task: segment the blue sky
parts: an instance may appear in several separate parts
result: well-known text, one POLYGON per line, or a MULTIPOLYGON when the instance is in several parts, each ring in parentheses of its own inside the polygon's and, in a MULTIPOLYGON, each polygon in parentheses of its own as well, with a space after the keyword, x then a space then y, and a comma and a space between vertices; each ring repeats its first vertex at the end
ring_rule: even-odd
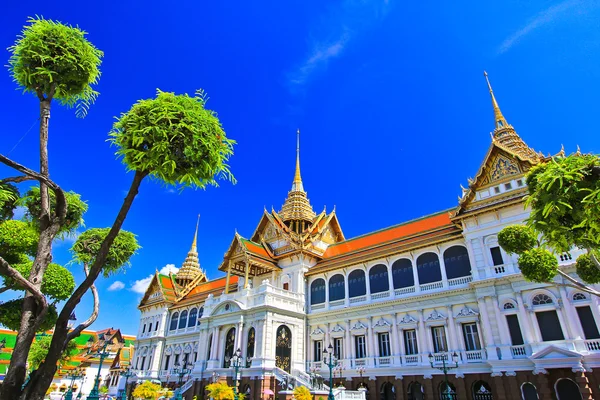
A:
MULTIPOLYGON (((76 119, 73 110, 54 105, 50 125, 50 169, 52 178, 64 188, 80 193, 91 208, 85 217, 86 227, 110 227, 132 178, 105 141, 114 117, 127 110, 137 99, 152 97, 157 89, 182 93, 204 88, 210 96, 208 106, 218 112, 228 136, 238 141, 230 166, 238 181, 235 186, 223 181, 220 187, 179 193, 154 181, 145 181, 124 226, 137 234, 142 248, 126 273, 98 281, 102 308, 94 328, 116 327, 127 333, 137 332, 139 292, 150 274, 170 264, 180 267, 190 246, 197 215, 201 214, 198 255, 210 278, 221 276, 217 268, 236 230, 250 237, 265 207, 279 209, 292 185, 296 128, 301 128, 303 181, 315 210, 335 207, 347 238, 455 206, 461 185, 476 172, 489 145, 494 116, 482 71, 487 70, 504 115, 532 148, 557 153, 563 143, 568 153, 580 145, 583 151, 600 153, 597 129, 597 95, 600 90, 600 7, 596 1, 473 2, 458 8, 456 2, 423 3, 376 0, 304 1, 278 2, 41 2, 8 2, 0 16, 0 49, 10 47, 28 16, 38 15, 78 25, 90 33, 88 39, 105 52, 99 89, 101 95, 86 119, 76 119)), ((38 100, 17 90, 6 69, 1 74, 0 152, 32 168, 36 168, 38 100)), ((55 261, 69 262, 69 240, 56 244, 55 261)), ((92 300, 86 296, 75 312, 80 321, 88 317, 92 300)), ((82 276, 79 266, 71 266, 78 281, 82 276)), ((5 65, 9 52, 0 51, 0 58, 5 65)), ((0 177, 11 172, 0 167, 0 177)))

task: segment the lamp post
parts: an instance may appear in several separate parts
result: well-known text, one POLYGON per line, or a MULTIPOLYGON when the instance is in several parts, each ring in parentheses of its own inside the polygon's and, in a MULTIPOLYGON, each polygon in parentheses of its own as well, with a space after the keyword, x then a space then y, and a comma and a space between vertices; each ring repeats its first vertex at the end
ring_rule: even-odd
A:
POLYGON ((366 370, 364 366, 361 366, 357 368, 357 373, 359 374, 360 378, 360 383, 358 388, 362 388, 364 387, 363 378, 362 380, 363 374, 364 374, 366 370))
POLYGON ((79 379, 83 378, 83 373, 80 371, 76 371, 71 374, 67 375, 67 379, 71 379, 71 382, 68 390, 65 395, 64 400, 72 400, 73 398, 73 387, 76 380, 79 379))
POLYGON ((327 349, 323 350, 323 361, 329 368, 330 373, 329 386, 329 391, 328 400, 335 400, 333 393, 333 369, 337 364, 337 360, 333 352, 333 347, 330 343, 328 347, 329 353, 327 349))
POLYGON ((219 379, 219 374, 215 372, 213 372, 211 378, 211 382, 213 383, 217 383, 219 379))
POLYGON ((234 379, 233 377, 234 385, 234 400, 238 400, 239 396, 238 395, 238 378, 239 370, 241 367, 242 363, 241 350, 238 348, 234 354, 231 359, 231 364, 230 364, 234 369, 234 379))
POLYGON ((98 335, 98 341, 102 345, 96 350, 92 350, 94 343, 95 343, 92 337, 89 338, 87 343, 88 345, 88 355, 100 358, 98 370, 93 387, 86 399, 89 400, 99 400, 99 386, 101 378, 101 371, 104 360, 111 354, 107 351, 108 347, 111 343, 110 341, 104 339, 104 335, 98 335))
POLYGON ((446 364, 447 355, 442 356, 442 366, 434 366, 434 362, 435 360, 434 356, 430 353, 428 357, 430 362, 431 367, 443 371, 445 380, 445 385, 446 387, 444 393, 442 393, 442 398, 445 400, 452 400, 454 396, 451 389, 449 385, 447 373, 450 370, 458 368, 458 356, 455 351, 452 355, 452 360, 455 365, 451 366, 446 364))
POLYGON ((176 390, 175 400, 183 400, 183 398, 181 390, 181 386, 184 376, 190 374, 192 370, 191 368, 192 364, 185 362, 181 367, 179 363, 174 364, 174 368, 171 371, 171 373, 178 376, 178 386, 176 390))
POLYGON ((121 396, 122 400, 127 400, 127 387, 128 379, 136 374, 130 369, 132 368, 129 367, 120 372, 120 376, 125 377, 125 383, 124 390, 121 396))

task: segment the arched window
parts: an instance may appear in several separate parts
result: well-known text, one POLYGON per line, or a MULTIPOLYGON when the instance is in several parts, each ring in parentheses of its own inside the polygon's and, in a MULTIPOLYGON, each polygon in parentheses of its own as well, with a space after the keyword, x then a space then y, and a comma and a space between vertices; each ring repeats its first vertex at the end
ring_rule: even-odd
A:
POLYGON ((386 266, 382 264, 377 265, 372 267, 369 271, 370 290, 372 294, 382 292, 388 291, 389 289, 388 270, 386 266))
POLYGON ((572 298, 573 298, 573 301, 578 301, 587 300, 587 299, 586 295, 580 292, 576 293, 575 293, 572 298))
POLYGON ((186 311, 182 311, 181 314, 178 328, 181 329, 186 327, 188 312, 186 311))
POLYGON ((555 385, 556 396, 558 400, 582 400, 582 396, 579 387, 575 382, 570 379, 566 378, 562 378, 557 381, 555 385))
POLYGON ((452 279, 471 275, 471 267, 469 258, 466 247, 461 246, 453 246, 444 251, 444 261, 447 277, 448 279, 452 279))
POLYGON ((276 334, 275 361, 275 366, 289 373, 290 373, 291 369, 291 357, 292 339, 292 335, 290 330, 286 325, 282 325, 277 328, 276 334))
POLYGON ((203 306, 201 307, 200 308, 198 314, 198 319, 202 318, 204 310, 203 306))
POLYGON ((176 330, 178 325, 178 323, 179 313, 177 312, 172 315, 170 326, 170 330, 176 330))
POLYGON ((188 321, 188 327, 192 327, 196 326, 198 317, 197 316, 197 310, 198 309, 194 308, 190 311, 188 321))
POLYGON ((312 282, 311 287, 311 305, 323 303, 325 302, 325 279, 319 278, 312 282))
POLYGON ((536 387, 531 383, 530 382, 526 382, 521 386, 521 390, 522 400, 539 400, 539 398, 536 387))
POLYGON ((210 360, 210 355, 212 347, 212 341, 213 337, 212 333, 209 337, 208 342, 206 358, 206 360, 210 360))
POLYGON ((252 326, 248 332, 247 340, 246 359, 246 366, 248 369, 251 365, 252 358, 254 357, 255 345, 255 330, 252 326))
POLYGON ((423 386, 418 382, 413 381, 409 384, 407 392, 408 396, 408 400, 424 400, 423 386))
POLYGON ((480 380, 475 382, 472 386, 473 400, 491 400, 493 399, 490 385, 484 381, 480 380))
POLYGON ((380 397, 381 400, 395 400, 396 396, 395 395, 395 389, 394 385, 390 382, 387 382, 383 383, 380 389, 381 396, 380 397))
POLYGON ((439 260, 438 256, 434 253, 429 252, 421 255, 417 258, 417 267, 419 283, 422 284, 430 283, 434 282, 438 282, 442 280, 439 260))
POLYGON ((439 396, 440 400, 456 400, 456 390, 455 386, 451 383, 446 384, 446 382, 441 382, 439 385, 439 396))
POLYGON ((393 284, 395 289, 410 287, 414 286, 414 278, 412 264, 409 259, 401 259, 394 262, 392 266, 392 270, 393 284))
POLYGON ((345 283, 344 276, 340 274, 337 274, 329 279, 329 301, 333 301, 340 300, 345 298, 345 283))
POLYGON ((223 368, 230 368, 231 359, 233 356, 234 352, 236 329, 231 327, 227 333, 225 339, 225 344, 223 364, 223 368))
POLYGON ((511 302, 506 302, 505 304, 504 302, 503 309, 506 310, 515 309, 515 305, 511 302))
POLYGON ((348 277, 349 295, 350 298, 355 297, 362 296, 366 295, 366 289, 365 274, 363 270, 358 269, 351 272, 348 277))
POLYGON ((532 304, 533 306, 549 304, 553 304, 553 301, 548 295, 544 294, 539 294, 535 296, 534 296, 532 300, 532 304))

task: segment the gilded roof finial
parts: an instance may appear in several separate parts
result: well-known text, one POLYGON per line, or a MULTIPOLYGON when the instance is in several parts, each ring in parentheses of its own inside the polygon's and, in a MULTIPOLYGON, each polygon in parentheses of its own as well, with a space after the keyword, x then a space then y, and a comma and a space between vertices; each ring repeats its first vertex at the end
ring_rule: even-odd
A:
POLYGON ((300 168, 300 131, 298 128, 297 133, 297 138, 296 161, 296 168, 292 187, 292 191, 304 191, 301 177, 300 168))
POLYGON ((484 76, 485 76, 489 91, 491 96, 494 112, 496 129, 502 128, 509 124, 508 123, 502 114, 498 104, 496 100, 489 80, 488 75, 486 71, 484 71, 484 76))
POLYGON ((197 241, 199 222, 200 218, 200 214, 198 214, 197 223, 195 232, 191 248, 191 251, 196 252, 197 252, 197 241))

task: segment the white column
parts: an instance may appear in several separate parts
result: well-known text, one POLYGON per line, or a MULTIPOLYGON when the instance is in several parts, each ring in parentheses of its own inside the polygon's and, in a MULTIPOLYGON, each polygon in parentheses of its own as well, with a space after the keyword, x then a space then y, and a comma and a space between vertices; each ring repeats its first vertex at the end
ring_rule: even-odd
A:
POLYGON ((347 345, 346 349, 347 349, 346 357, 352 359, 353 361, 356 357, 355 352, 355 347, 353 341, 353 337, 351 334, 350 329, 351 327, 350 320, 346 320, 346 333, 347 345))
POLYGON ((237 349, 241 350, 243 338, 243 331, 244 323, 243 316, 241 316, 236 329, 236 337, 235 342, 234 353, 237 349))
POLYGON ((326 308, 329 308, 330 299, 329 290, 329 282, 326 275, 323 278, 325 282, 325 304, 326 308))
POLYGON ((579 322, 579 319, 576 313, 575 307, 571 303, 568 298, 566 290, 563 286, 559 286, 559 291, 562 302, 562 311, 564 312, 568 325, 569 336, 574 339, 582 339, 585 337, 579 322))
POLYGON ((329 352, 328 347, 330 344, 333 345, 332 341, 331 343, 330 330, 330 325, 331 324, 327 323, 325 325, 325 332, 324 341, 323 350, 327 349, 329 352))
POLYGON ((459 347, 458 344, 457 339, 457 334, 456 325, 453 314, 453 308, 450 304, 448 307, 447 305, 448 320, 447 318, 448 323, 450 342, 449 344, 450 346, 449 350, 453 351, 457 351, 459 347))
POLYGON ((471 273, 473 277, 473 280, 478 280, 479 278, 479 272, 473 247, 472 246, 471 240, 465 240, 470 261, 471 267, 471 273))
POLYGON ((411 257, 411 261, 412 267, 413 277, 415 289, 415 292, 420 292, 420 285, 418 276, 418 272, 417 268, 416 261, 415 259, 411 257))
POLYGON ((443 257, 443 253, 439 253, 441 254, 438 254, 438 257, 440 265, 441 276, 443 284, 443 287, 448 287, 448 281, 446 272, 445 263, 443 257))
POLYGON ((531 320, 531 312, 525 306, 521 292, 515 292, 519 313, 519 320, 524 339, 527 344, 531 344, 535 342, 539 342, 540 340, 537 336, 536 330, 534 325, 534 321, 531 320))
POLYGON ((365 265, 364 269, 365 273, 366 292, 367 301, 370 301, 371 299, 370 283, 369 272, 365 265))
POLYGON ((395 294, 393 281, 392 266, 390 265, 387 266, 388 272, 388 278, 390 295, 391 297, 395 297, 395 294))
POLYGON ((348 275, 345 271, 344 273, 344 277, 345 291, 345 306, 348 307, 349 305, 349 290, 348 275))
POLYGON ((487 308, 488 300, 487 296, 477 299, 480 311, 480 315, 482 319, 483 326, 483 330, 487 352, 488 359, 495 360, 497 359, 497 354, 495 345, 491 326, 487 308))
POLYGON ((422 355, 421 357, 421 361, 423 365, 429 365, 428 354, 432 352, 431 347, 429 343, 428 336, 429 336, 425 325, 424 320, 423 310, 418 310, 418 315, 419 317, 417 333, 419 342, 418 343, 419 348, 422 355))
MULTIPOLYGON (((374 360, 376 356, 376 352, 374 344, 373 318, 374 317, 370 317, 369 320, 369 324, 367 330, 367 337, 366 337, 368 349, 368 357, 372 360, 374 360)), ((375 362, 371 361, 371 365, 375 364, 373 363, 375 362)))
POLYGON ((401 355, 401 347, 398 335, 397 319, 397 315, 393 314, 392 316, 391 337, 392 346, 391 347, 393 359, 393 364, 400 364, 399 360, 401 355))

